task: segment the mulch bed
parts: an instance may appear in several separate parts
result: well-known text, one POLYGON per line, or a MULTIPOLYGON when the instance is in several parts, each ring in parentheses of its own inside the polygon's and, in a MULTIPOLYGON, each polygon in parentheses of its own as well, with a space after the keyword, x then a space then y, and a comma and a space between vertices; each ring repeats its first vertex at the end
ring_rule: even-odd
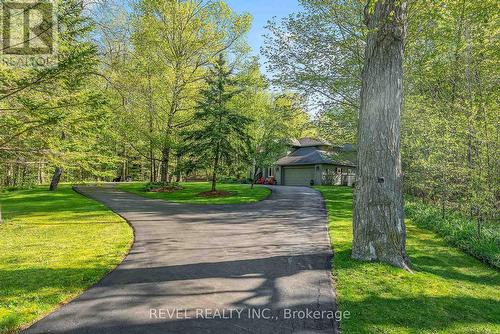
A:
POLYGON ((184 189, 182 188, 184 187, 176 186, 166 186, 168 187, 164 187, 152 189, 148 192, 162 192, 171 193, 180 190, 184 189))
POLYGON ((224 197, 231 196, 236 194, 236 192, 226 191, 209 191, 205 192, 202 192, 198 194, 199 196, 206 197, 224 197))

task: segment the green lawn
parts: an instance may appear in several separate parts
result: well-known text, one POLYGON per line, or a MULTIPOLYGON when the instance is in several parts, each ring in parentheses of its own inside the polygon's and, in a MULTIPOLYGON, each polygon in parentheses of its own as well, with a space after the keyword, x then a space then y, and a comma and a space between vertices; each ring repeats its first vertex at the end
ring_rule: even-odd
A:
POLYGON ((133 239, 133 232, 126 222, 103 206, 72 191, 70 185, 64 185, 55 193, 51 193, 41 188, 20 191, 0 192, 0 200, 5 222, 0 225, 0 333, 14 332, 57 308, 60 304, 78 295, 119 264, 127 252, 133 239))
POLYGON ((252 190, 250 185, 246 184, 217 184, 217 191, 227 191, 234 192, 234 195, 223 197, 207 197, 199 196, 199 193, 209 191, 211 185, 207 182, 187 182, 179 184, 184 188, 173 192, 148 192, 144 191, 146 183, 126 183, 118 185, 118 189, 134 193, 143 196, 156 199, 160 199, 175 202, 197 204, 230 204, 251 203, 259 201, 270 195, 271 191, 265 187, 255 186, 252 190))
POLYGON ((432 232, 415 227, 411 222, 407 220, 407 249, 412 261, 414 274, 379 263, 363 263, 350 259, 352 240, 352 189, 344 187, 316 187, 325 196, 329 217, 329 230, 335 254, 333 267, 340 309, 350 311, 351 317, 341 322, 342 333, 461 333, 465 334, 480 333, 500 333, 500 276, 498 272, 454 248, 447 246, 442 239, 432 232))

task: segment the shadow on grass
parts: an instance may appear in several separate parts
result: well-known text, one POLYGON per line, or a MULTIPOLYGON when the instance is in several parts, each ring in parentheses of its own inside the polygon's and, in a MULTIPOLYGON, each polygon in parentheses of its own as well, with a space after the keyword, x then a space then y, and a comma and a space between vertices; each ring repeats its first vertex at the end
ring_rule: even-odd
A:
MULTIPOLYGON (((330 258, 329 253, 297 256, 280 256, 268 258, 154 267, 123 268, 115 271, 93 289, 79 298, 62 312, 56 312, 48 318, 49 322, 42 321, 31 329, 33 333, 43 332, 47 328, 69 324, 66 333, 139 333, 191 332, 195 329, 209 329, 215 333, 241 333, 247 328, 259 333, 332 333, 333 321, 326 319, 282 319, 285 311, 322 310, 334 310, 335 306, 325 299, 302 293, 290 295, 282 289, 283 279, 290 279, 304 271, 324 270, 330 258), (150 319, 149 312, 151 305, 167 308, 177 305, 187 305, 187 309, 193 311, 197 304, 203 305, 210 300, 218 302, 214 305, 228 305, 244 311, 242 318, 228 319, 217 319, 174 317, 169 319, 150 319), (261 319, 247 317, 248 309, 270 309, 269 314, 277 319, 261 319)), ((497 311, 500 307, 500 301, 491 298, 453 297, 427 297, 423 295, 415 298, 388 298, 371 295, 360 300, 343 300, 341 306, 352 314, 347 321, 356 322, 359 333, 372 333, 374 327, 402 328, 416 332, 424 330, 435 331, 451 329, 455 326, 492 325, 498 324, 497 311), (412 317, 408 318, 408 311, 412 311, 412 317)), ((44 270, 24 271, 23 276, 71 276, 85 274, 77 269, 44 270)))
MULTIPOLYGON (((433 332, 451 330, 455 327, 464 329, 469 328, 471 334, 473 325, 485 325, 491 328, 499 324, 498 310, 500 310, 500 301, 492 298, 450 297, 432 297, 404 298, 385 298, 378 296, 370 296, 359 301, 342 301, 343 308, 350 311, 353 317, 344 321, 356 322, 357 329, 369 333, 373 332, 374 327, 384 326, 389 329, 403 328, 417 332, 424 330, 433 332), (413 313, 411 317, 407 316, 409 311, 413 313)), ((459 331, 466 333, 467 331, 459 331)))
POLYGON ((46 220, 49 215, 52 221, 56 218, 60 218, 66 221, 71 220, 92 220, 107 215, 113 219, 114 216, 101 204, 88 199, 75 193, 69 185, 62 185, 57 192, 51 192, 44 188, 38 187, 33 189, 7 192, 0 198, 0 203, 2 206, 4 218, 8 220, 13 218, 24 221, 26 217, 30 219, 30 223, 33 218, 42 220, 46 220))
POLYGON ((353 314, 352 318, 344 321, 341 326, 345 333, 378 333, 389 332, 394 333, 405 332, 418 333, 422 332, 465 333, 499 333, 500 313, 500 277, 498 272, 472 258, 449 246, 432 232, 418 228, 409 222, 407 228, 407 251, 412 261, 414 275, 382 263, 359 262, 351 258, 352 238, 352 190, 344 187, 318 187, 325 197, 329 216, 329 228, 335 253, 334 260, 334 275, 336 276, 340 310, 347 310, 353 314))
POLYGON ((40 268, 9 270, 0 270, 0 311, 2 311, 0 318, 0 333, 14 333, 16 328, 25 325, 28 318, 33 320, 37 317, 51 310, 57 305, 67 300, 68 296, 76 295, 87 288, 98 282, 98 280, 110 271, 111 267, 101 266, 103 267, 81 268, 70 268, 54 269, 40 268), (19 298, 23 301, 18 303, 19 298))
MULTIPOLYGON (((493 270, 483 272, 483 274, 467 274, 459 271, 461 268, 470 268, 462 262, 464 255, 459 255, 455 256, 449 255, 441 259, 431 256, 411 256, 412 266, 413 273, 419 273, 419 272, 432 274, 444 279, 454 280, 473 283, 500 289, 500 275, 493 270), (488 274, 484 274, 485 272, 489 272, 488 274)), ((341 251, 335 252, 335 268, 340 269, 358 269, 366 266, 370 264, 374 264, 385 267, 391 271, 397 271, 398 269, 382 263, 376 262, 362 262, 351 258, 351 249, 346 249, 341 251)), ((474 264, 486 268, 486 265, 478 262, 474 264)))

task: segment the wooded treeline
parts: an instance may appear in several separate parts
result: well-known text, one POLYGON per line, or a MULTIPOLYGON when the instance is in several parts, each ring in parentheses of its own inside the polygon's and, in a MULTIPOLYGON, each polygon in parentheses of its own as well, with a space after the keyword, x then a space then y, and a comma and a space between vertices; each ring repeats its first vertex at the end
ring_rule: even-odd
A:
POLYGON ((2 95, 0 101, 2 109, 0 141, 0 175, 2 186, 15 187, 46 183, 52 180, 81 181, 104 181, 132 179, 167 182, 178 181, 186 175, 206 179, 213 171, 213 161, 207 161, 198 146, 198 155, 193 155, 193 145, 188 145, 186 134, 206 125, 196 114, 203 97, 203 92, 210 83, 212 70, 219 59, 224 59, 231 74, 234 93, 221 107, 237 116, 249 118, 240 128, 248 139, 246 151, 234 150, 230 160, 222 157, 235 141, 234 137, 222 151, 217 169, 219 177, 227 179, 246 179, 250 167, 270 163, 284 152, 286 139, 305 135, 312 126, 299 95, 291 93, 274 94, 269 91, 269 84, 260 71, 259 64, 246 43, 246 35, 251 23, 250 15, 234 13, 223 1, 199 0, 186 1, 168 0, 149 0, 131 1, 125 5, 122 1, 104 1, 89 4, 76 0, 71 0, 58 7, 62 59, 55 67, 36 69, 13 69, 5 66, 1 68, 2 95))
MULTIPOLYGON (((406 193, 418 196, 431 203, 440 204, 444 216, 449 209, 458 209, 477 219, 498 219, 500 193, 499 136, 500 114, 498 110, 499 91, 498 87, 500 50, 498 37, 499 31, 498 2, 456 0, 430 1, 408 1, 408 28, 405 46, 404 73, 404 103, 402 115, 402 145, 403 185, 406 193)), ((362 66, 367 32, 364 20, 366 1, 330 1, 302 0, 304 11, 270 24, 264 52, 269 58, 269 69, 275 72, 274 83, 302 93, 307 102, 318 106, 316 120, 320 134, 334 142, 356 141, 362 66)))
POLYGON ((102 145, 107 137, 109 115, 105 108, 106 98, 102 92, 95 88, 97 84, 95 75, 99 62, 95 45, 85 37, 92 31, 93 25, 90 19, 83 14, 84 10, 80 1, 71 0, 61 2, 57 8, 59 34, 58 39, 58 66, 34 68, 12 68, 3 63, 0 66, 0 170, 3 186, 21 186, 29 184, 46 182, 54 172, 65 170, 71 176, 87 177, 91 171, 100 178, 113 162, 112 153, 107 145, 102 145))
MULTIPOLYGON (((222 1, 136 0, 125 5, 122 1, 104 1, 87 5, 77 0, 67 0, 58 5, 60 61, 56 67, 35 69, 13 69, 0 64, 0 181, 3 186, 22 186, 49 182, 55 171, 62 172, 62 181, 105 180, 130 176, 133 180, 174 181, 188 174, 206 177, 210 168, 205 161, 193 159, 184 135, 203 126, 195 115, 208 83, 207 77, 221 54, 231 72, 235 93, 226 103, 227 109, 251 120, 243 127, 250 141, 248 150, 221 164, 218 175, 222 178, 246 178, 249 166, 269 164, 282 153, 286 139, 306 135, 317 135, 339 144, 356 142, 361 79, 367 30, 364 21, 365 0, 302 0, 303 11, 279 21, 269 22, 264 53, 274 86, 285 88, 282 94, 271 93, 270 84, 260 71, 258 60, 252 57, 244 38, 252 21, 248 15, 235 13, 222 1), (306 110, 314 113, 313 124, 306 110)), ((478 1, 455 0, 439 1, 408 1, 408 32, 405 48, 404 71, 404 106, 402 116, 402 160, 405 192, 440 205, 445 215, 448 209, 458 209, 480 219, 495 217, 499 207, 499 151, 498 74, 500 50, 498 43, 498 3, 492 0, 478 1)))

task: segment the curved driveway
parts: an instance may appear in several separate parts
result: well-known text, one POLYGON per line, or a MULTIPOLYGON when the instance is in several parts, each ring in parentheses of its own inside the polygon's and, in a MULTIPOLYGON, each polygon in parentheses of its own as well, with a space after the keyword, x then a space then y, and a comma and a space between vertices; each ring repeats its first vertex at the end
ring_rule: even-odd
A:
POLYGON ((119 266, 99 283, 71 302, 30 327, 25 333, 183 333, 211 333, 215 334, 236 333, 337 333, 337 325, 332 316, 335 309, 335 301, 330 272, 332 254, 326 230, 327 219, 323 199, 319 193, 307 187, 274 187, 272 196, 256 204, 211 206, 179 204, 144 198, 108 187, 81 187, 80 192, 103 203, 128 220, 135 229, 135 242, 129 254, 119 266))

